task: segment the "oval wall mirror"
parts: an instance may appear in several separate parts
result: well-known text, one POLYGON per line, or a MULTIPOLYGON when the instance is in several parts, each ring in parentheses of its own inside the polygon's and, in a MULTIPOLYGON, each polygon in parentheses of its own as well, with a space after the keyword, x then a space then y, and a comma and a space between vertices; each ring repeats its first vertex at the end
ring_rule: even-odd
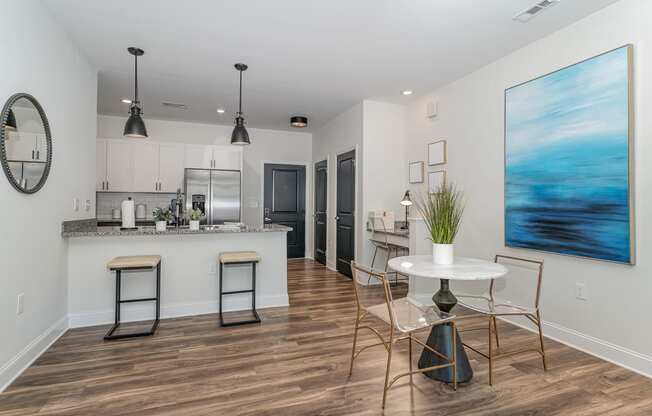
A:
POLYGON ((50 170, 52 161, 52 142, 49 124, 45 112, 37 100, 29 94, 19 93, 10 97, 5 104, 0 119, 0 162, 7 178, 13 187, 20 192, 29 194, 37 192, 44 186, 50 170))

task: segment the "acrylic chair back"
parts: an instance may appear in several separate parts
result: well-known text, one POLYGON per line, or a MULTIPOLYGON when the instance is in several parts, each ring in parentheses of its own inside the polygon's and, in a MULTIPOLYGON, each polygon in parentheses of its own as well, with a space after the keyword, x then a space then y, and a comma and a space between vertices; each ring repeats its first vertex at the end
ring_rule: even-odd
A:
POLYGON ((397 328, 397 320, 392 306, 393 298, 389 281, 385 272, 374 270, 368 267, 352 261, 351 266, 353 277, 355 297, 359 313, 367 310, 372 307, 378 308, 378 305, 385 304, 387 308, 387 312, 393 326, 397 328))
MULTIPOLYGON (((509 271, 505 278, 500 280, 509 287, 507 293, 518 293, 519 299, 511 299, 515 304, 537 310, 539 306, 541 291, 543 271, 543 261, 529 259, 499 254, 495 256, 495 262, 505 265, 509 271)), ((496 289, 497 284, 493 279, 490 284, 489 294, 493 296, 496 289)))
POLYGON ((383 231, 379 233, 375 233, 373 239, 377 242, 386 247, 388 246, 388 238, 387 229, 383 217, 371 216, 372 228, 375 231, 383 231), (376 234, 381 234, 381 239, 376 238, 376 234))

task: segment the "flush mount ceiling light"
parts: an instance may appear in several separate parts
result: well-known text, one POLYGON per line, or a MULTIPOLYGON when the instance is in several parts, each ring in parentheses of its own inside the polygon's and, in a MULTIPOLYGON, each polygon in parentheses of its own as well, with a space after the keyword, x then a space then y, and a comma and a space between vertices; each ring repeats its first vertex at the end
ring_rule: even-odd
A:
POLYGON ((138 93, 138 72, 137 61, 138 57, 144 55, 144 51, 142 49, 134 47, 129 47, 128 52, 135 57, 135 91, 134 98, 130 104, 130 115, 125 125, 124 132, 124 136, 136 138, 147 138, 148 136, 144 122, 141 116, 142 111, 139 100, 138 93))
POLYGON ((224 114, 225 112, 225 110, 221 108, 218 108, 217 111, 218 114, 224 114))
POLYGON ((239 72, 240 85, 239 90, 239 108, 236 114, 234 131, 233 129, 231 140, 231 144, 236 145, 249 145, 250 141, 248 133, 244 125, 245 123, 242 110, 242 73, 248 69, 247 65, 242 63, 238 63, 234 66, 239 72))
POLYGON ((308 121, 307 117, 303 116, 292 116, 290 120, 291 126, 297 128, 303 128, 307 127, 308 121))
POLYGON ((527 22, 546 9, 557 4, 560 0, 542 0, 531 6, 527 9, 513 17, 513 20, 523 23, 527 22))
POLYGON ((405 90, 401 91, 401 94, 405 96, 408 96, 413 94, 413 91, 411 90, 405 90))

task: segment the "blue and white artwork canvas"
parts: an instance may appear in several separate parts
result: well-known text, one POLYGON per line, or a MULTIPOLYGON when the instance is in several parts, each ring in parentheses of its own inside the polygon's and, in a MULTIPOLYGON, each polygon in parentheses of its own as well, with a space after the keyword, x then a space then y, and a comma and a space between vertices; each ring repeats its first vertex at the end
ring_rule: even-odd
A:
POLYGON ((505 237, 507 247, 525 248, 624 263, 634 263, 631 167, 632 156, 631 61, 632 46, 625 46, 505 90, 505 237))

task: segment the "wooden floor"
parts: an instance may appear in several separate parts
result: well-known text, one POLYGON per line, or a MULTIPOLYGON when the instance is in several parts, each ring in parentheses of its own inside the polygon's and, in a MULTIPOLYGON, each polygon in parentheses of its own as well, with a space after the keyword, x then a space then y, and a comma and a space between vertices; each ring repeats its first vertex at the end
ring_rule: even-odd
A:
MULTIPOLYGON (((108 326, 70 330, 27 370, 0 397, 0 415, 336 415, 382 415, 380 407, 385 360, 382 348, 365 352, 356 361, 353 377, 348 376, 354 309, 351 280, 311 261, 298 260, 289 262, 289 281, 290 307, 262 310, 262 325, 220 328, 214 315, 164 320, 155 337, 109 342, 101 339, 108 326)), ((487 386, 487 362, 470 352, 469 357, 475 373, 474 379, 454 392, 450 387, 418 375, 411 386, 406 378, 390 390, 385 415, 652 415, 652 381, 643 377, 552 341, 546 341, 550 370, 544 374, 538 355, 532 354, 496 361, 494 388, 487 386)), ((500 322, 501 344, 504 348, 518 348, 537 341, 531 333, 500 322)), ((407 368, 407 349, 403 346, 393 360, 395 371, 407 368)), ((464 334, 464 341, 486 346, 485 335, 469 332, 464 334)), ((372 337, 362 336, 363 341, 372 341, 372 337)))

